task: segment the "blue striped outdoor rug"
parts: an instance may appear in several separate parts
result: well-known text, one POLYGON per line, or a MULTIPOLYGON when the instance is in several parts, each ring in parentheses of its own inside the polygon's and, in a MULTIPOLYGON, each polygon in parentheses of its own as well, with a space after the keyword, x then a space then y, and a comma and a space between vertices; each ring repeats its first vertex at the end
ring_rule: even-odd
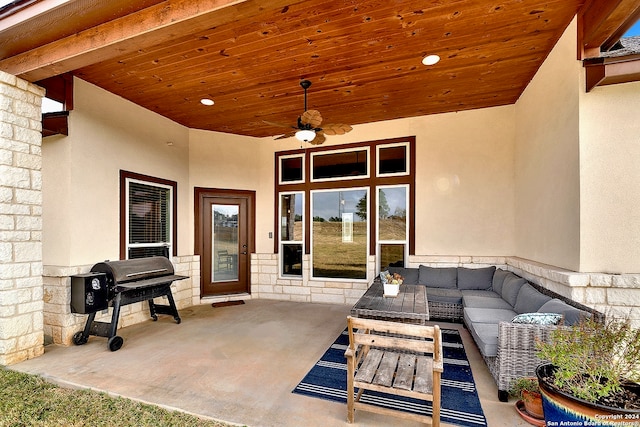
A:
MULTIPOLYGON (((487 425, 477 392, 467 357, 458 330, 442 329, 443 340, 444 368, 441 384, 441 421, 462 426, 474 427, 487 425)), ((344 353, 348 345, 348 333, 345 329, 293 391, 295 393, 340 402, 346 404, 346 361, 344 353)), ((423 401, 379 393, 365 391, 360 401, 381 406, 422 414, 431 415, 431 406, 430 402, 423 401)))

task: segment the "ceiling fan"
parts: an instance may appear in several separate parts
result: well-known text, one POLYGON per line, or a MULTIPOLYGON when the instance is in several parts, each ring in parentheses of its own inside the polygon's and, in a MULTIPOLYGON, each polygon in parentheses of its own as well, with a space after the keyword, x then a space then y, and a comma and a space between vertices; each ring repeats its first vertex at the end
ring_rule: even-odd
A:
POLYGON ((302 115, 298 117, 297 126, 293 126, 269 121, 264 121, 265 123, 280 127, 292 128, 294 130, 275 138, 276 140, 287 138, 294 136, 299 140, 303 142, 307 142, 314 145, 322 144, 326 139, 325 135, 342 135, 352 130, 352 126, 345 124, 327 124, 321 127, 322 121, 322 116, 318 110, 307 110, 307 90, 311 85, 310 80, 301 80, 300 85, 304 90, 304 111, 302 115))

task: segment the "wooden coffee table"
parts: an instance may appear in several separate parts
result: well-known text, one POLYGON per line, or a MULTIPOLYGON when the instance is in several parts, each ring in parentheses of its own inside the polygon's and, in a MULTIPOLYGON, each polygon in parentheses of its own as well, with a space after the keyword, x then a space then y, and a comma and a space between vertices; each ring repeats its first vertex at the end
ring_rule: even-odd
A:
POLYGON ((426 287, 422 285, 401 285, 399 293, 396 297, 385 297, 382 281, 377 277, 367 291, 356 303, 351 310, 351 315, 356 317, 369 318, 424 325, 429 319, 429 314, 426 287))

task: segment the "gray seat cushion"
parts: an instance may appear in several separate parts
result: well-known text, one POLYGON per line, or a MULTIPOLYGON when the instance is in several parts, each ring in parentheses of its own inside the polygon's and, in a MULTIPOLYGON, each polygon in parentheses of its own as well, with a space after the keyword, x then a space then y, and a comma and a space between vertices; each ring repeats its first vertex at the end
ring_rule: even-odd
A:
POLYGON ((497 298, 493 297, 483 296, 463 295, 463 305, 466 309, 468 307, 477 308, 498 309, 502 309, 511 310, 512 308, 506 301, 501 298, 497 298))
POLYGON ((469 331, 480 351, 484 356, 491 357, 497 356, 498 330, 498 324, 482 323, 475 323, 477 324, 468 325, 469 331))
POLYGON ((521 287, 514 306, 514 310, 518 313, 530 313, 537 312, 543 304, 551 300, 552 298, 541 293, 528 283, 521 287))
POLYGON ((427 300, 430 302, 435 302, 455 304, 462 304, 462 292, 456 289, 438 288, 431 288, 427 287, 427 300))
POLYGON ((496 269, 495 265, 490 267, 480 268, 472 268, 458 267, 457 272, 457 287, 461 290, 484 290, 491 289, 493 280, 493 276, 496 269))
POLYGON ((516 302, 518 294, 521 288, 526 282, 526 280, 517 276, 512 274, 512 276, 508 276, 505 280, 503 284, 501 294, 503 299, 508 302, 512 306, 514 306, 516 302))
POLYGON ((543 313, 556 313, 564 315, 564 325, 572 325, 578 323, 582 320, 590 317, 590 313, 579 309, 570 305, 559 299, 551 299, 539 308, 538 312, 543 313))
POLYGON ((457 268, 436 268, 420 265, 419 268, 419 283, 433 288, 442 288, 457 289, 457 268))
POLYGON ((501 295, 491 290, 461 290, 462 294, 463 294, 463 298, 466 296, 478 296, 496 298, 502 298, 501 295))
POLYGON ((509 322, 518 314, 514 311, 509 309, 499 309, 477 308, 470 307, 468 308, 464 308, 463 312, 465 324, 469 325, 477 323, 493 323, 497 324, 502 321, 509 322))

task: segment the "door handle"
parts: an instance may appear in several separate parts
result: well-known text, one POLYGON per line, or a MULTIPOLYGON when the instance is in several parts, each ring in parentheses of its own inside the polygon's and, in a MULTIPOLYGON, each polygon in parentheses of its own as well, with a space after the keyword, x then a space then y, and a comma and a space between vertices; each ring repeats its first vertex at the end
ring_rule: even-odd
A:
POLYGON ((243 251, 242 254, 245 255, 247 254, 247 251, 243 251))

